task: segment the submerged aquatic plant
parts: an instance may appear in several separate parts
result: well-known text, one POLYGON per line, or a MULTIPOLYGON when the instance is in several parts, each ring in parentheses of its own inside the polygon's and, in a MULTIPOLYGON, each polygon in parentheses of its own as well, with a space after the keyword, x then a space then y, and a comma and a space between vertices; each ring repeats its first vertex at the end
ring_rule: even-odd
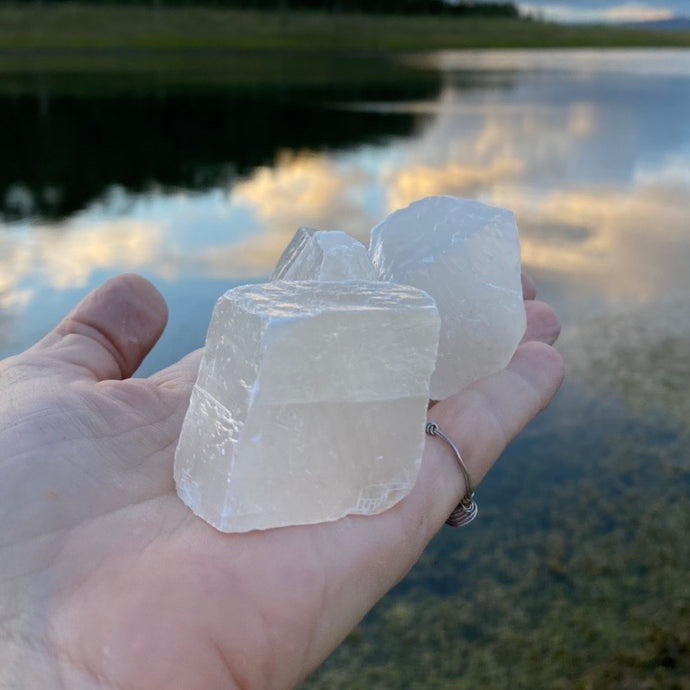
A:
POLYGON ((380 604, 304 687, 313 690, 324 688, 438 688, 498 690, 506 687, 592 690, 616 688, 672 689, 690 687, 690 580, 690 509, 690 429, 686 426, 690 404, 690 320, 669 321, 670 304, 651 313, 645 310, 586 325, 564 338, 563 348, 571 375, 567 389, 544 419, 510 448, 489 481, 482 486, 482 518, 461 534, 442 531, 404 582, 380 604))

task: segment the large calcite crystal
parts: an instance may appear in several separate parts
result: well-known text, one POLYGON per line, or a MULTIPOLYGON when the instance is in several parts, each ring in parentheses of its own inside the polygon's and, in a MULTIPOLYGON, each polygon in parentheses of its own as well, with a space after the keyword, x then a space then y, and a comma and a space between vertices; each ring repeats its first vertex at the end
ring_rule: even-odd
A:
POLYGON ((524 333, 526 320, 521 288, 519 239, 515 219, 512 212, 474 201, 442 196, 423 199, 389 215, 371 231, 370 254, 381 279, 415 286, 425 291, 435 299, 442 318, 442 324, 437 365, 431 380, 431 398, 445 398, 481 377, 502 369, 510 360, 524 333))
POLYGON ((441 319, 432 298, 415 288, 380 282, 325 283, 280 281, 268 284, 243 286, 229 291, 216 303, 207 337, 206 348, 176 451, 174 472, 179 496, 195 513, 223 532, 235 532, 333 520, 349 514, 381 513, 404 497, 414 484, 421 460, 429 381, 436 357, 441 319))
POLYGON ((298 281, 308 280, 329 281, 358 280, 373 281, 378 279, 366 247, 360 242, 341 231, 319 231, 302 227, 297 232, 282 254, 273 273, 272 279, 298 281))

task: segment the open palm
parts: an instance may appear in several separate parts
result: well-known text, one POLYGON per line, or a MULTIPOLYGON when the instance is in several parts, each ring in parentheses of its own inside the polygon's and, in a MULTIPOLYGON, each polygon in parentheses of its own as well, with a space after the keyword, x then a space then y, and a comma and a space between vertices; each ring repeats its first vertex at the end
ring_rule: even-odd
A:
MULTIPOLYGON (((132 275, 114 278, 85 299, 52 333, 26 352, 0 363, 0 574, 0 687, 43 688, 282 688, 293 687, 324 659, 377 600, 405 574, 463 494, 462 476, 446 446, 429 438, 420 476, 410 496, 379 516, 353 516, 329 523, 238 534, 221 534, 194 516, 176 497, 172 477, 173 454, 201 355, 194 353, 148 379, 129 379, 158 338, 166 322, 166 309, 160 294, 144 279, 132 275)), ((455 440, 477 484, 510 440, 552 398, 562 379, 562 360, 550 346, 558 335, 558 322, 549 307, 536 301, 529 281, 525 288, 528 334, 508 368, 433 406, 429 416, 455 440)))

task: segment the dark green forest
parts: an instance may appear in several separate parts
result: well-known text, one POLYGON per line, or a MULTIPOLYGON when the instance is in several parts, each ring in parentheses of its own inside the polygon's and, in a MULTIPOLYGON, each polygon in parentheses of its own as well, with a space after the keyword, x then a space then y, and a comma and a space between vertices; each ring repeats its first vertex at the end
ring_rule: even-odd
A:
MULTIPOLYGON (((502 3, 462 1, 453 3, 442 0, 205 0, 201 3, 188 0, 117 0, 86 0, 87 4, 100 5, 131 5, 152 4, 158 6, 202 5, 232 9, 271 10, 283 11, 296 10, 311 10, 333 12, 348 12, 390 14, 462 16, 489 16, 507 18, 518 18, 520 14, 516 4, 509 2, 502 3)), ((23 0, 23 4, 39 5, 46 4, 57 4, 65 0, 23 0)))

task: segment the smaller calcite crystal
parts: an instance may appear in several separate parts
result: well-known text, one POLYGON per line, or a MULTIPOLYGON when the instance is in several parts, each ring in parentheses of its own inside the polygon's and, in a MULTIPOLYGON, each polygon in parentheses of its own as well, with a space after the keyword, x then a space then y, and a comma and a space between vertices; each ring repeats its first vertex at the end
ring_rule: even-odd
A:
POLYGON ((437 308, 429 295, 412 287, 380 282, 276 282, 230 289, 216 304, 207 336, 206 347, 176 451, 174 471, 178 494, 193 512, 224 533, 334 520, 349 514, 376 514, 389 508, 411 491, 421 462, 430 377, 435 364, 440 324, 437 308))
POLYGON ((366 280, 373 281, 378 279, 366 247, 360 242, 341 231, 319 231, 302 227, 297 232, 281 256, 272 277, 273 280, 288 280, 293 281, 312 280, 325 281, 366 280))
POLYGON ((519 238, 515 218, 510 211, 470 200, 441 196, 425 198, 389 215, 371 231, 370 253, 380 279, 415 286, 431 295, 435 300, 442 318, 442 324, 437 365, 431 381, 431 398, 445 398, 481 377, 498 371, 507 365, 524 333, 526 319, 521 287, 519 238))

